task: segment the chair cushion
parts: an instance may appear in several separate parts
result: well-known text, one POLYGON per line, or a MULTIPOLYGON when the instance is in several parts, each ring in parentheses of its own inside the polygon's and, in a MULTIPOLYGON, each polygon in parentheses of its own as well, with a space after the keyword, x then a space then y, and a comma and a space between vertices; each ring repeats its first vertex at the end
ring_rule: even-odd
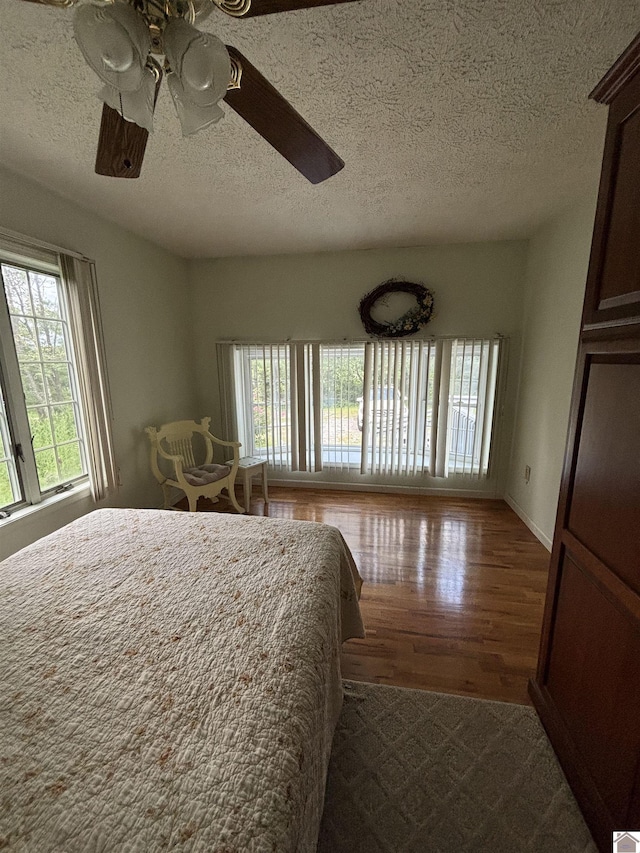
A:
POLYGON ((204 464, 199 466, 186 469, 183 470, 184 476, 187 482, 193 486, 200 486, 215 482, 228 476, 231 470, 229 466, 217 464, 204 464))

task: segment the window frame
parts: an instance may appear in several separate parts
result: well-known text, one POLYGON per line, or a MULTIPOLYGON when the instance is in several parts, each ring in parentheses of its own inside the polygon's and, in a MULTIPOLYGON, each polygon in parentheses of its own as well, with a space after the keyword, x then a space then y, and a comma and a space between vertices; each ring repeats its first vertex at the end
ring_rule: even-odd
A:
MULTIPOLYGON (((4 280, 0 274, 0 383, 4 401, 10 444, 5 450, 9 452, 20 488, 18 500, 0 508, 0 517, 8 518, 13 513, 26 507, 39 505, 50 497, 89 483, 89 470, 87 454, 87 431, 84 423, 82 402, 78 379, 78 368, 71 330, 69 312, 69 299, 65 281, 59 264, 53 264, 41 259, 29 257, 28 250, 18 256, 13 252, 4 250, 0 245, 0 264, 23 270, 27 273, 43 274, 55 278, 58 292, 65 347, 70 366, 69 375, 76 426, 78 430, 79 448, 83 471, 81 475, 70 477, 50 487, 42 488, 39 479, 28 411, 4 280)), ((58 444, 53 444, 54 453, 58 444)))
MULTIPOLYGON (((5 456, 0 457, 0 464, 7 466, 7 474, 12 496, 18 499, 0 508, 0 518, 5 517, 10 513, 15 506, 20 505, 23 499, 24 489, 21 470, 16 460, 15 451, 16 446, 15 431, 12 420, 12 414, 6 401, 7 395, 5 388, 2 359, 0 354, 0 437, 5 456)), ((0 335, 0 345, 2 337, 0 335)))

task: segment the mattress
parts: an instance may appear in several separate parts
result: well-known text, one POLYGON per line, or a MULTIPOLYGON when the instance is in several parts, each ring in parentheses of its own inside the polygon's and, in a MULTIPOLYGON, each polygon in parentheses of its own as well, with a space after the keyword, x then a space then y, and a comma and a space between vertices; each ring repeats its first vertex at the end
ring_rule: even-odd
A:
POLYGON ((0 563, 0 685, 0 849, 38 853, 88 851, 206 851, 212 853, 315 851, 331 742, 342 699, 339 662, 341 641, 364 635, 358 604, 360 577, 347 547, 336 528, 314 523, 220 514, 108 509, 93 512, 0 563))

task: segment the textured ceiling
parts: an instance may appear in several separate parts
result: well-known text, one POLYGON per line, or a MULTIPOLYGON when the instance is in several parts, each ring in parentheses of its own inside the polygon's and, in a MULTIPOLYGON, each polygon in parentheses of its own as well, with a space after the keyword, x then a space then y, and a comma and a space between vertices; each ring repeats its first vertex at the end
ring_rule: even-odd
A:
POLYGON ((165 85, 162 90, 140 180, 114 180, 93 174, 101 105, 94 96, 101 84, 84 62, 72 36, 72 12, 14 0, 0 0, 0 139, 3 163, 83 206, 187 257, 418 245, 527 236, 539 222, 594 187, 601 150, 606 109, 587 101, 587 94, 640 28, 638 0, 360 0, 354 3, 237 21, 216 10, 201 25, 244 53, 346 161, 344 170, 324 183, 313 187, 229 108, 222 123, 184 140, 165 85))

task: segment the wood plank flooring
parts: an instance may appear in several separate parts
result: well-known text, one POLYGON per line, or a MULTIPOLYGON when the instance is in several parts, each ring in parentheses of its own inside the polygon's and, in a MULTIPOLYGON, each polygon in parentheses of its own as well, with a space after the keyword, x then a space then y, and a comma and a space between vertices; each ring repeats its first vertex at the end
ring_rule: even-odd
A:
MULTIPOLYGON (((267 514, 272 517, 317 521, 338 526, 351 549, 364 581, 361 606, 368 637, 345 642, 342 662, 344 678, 528 704, 527 681, 535 672, 550 554, 503 501, 302 489, 271 488, 267 514)), ((265 515, 265 504, 255 488, 250 510, 253 515, 265 515)), ((226 503, 201 503, 201 509, 226 509, 226 503)))

